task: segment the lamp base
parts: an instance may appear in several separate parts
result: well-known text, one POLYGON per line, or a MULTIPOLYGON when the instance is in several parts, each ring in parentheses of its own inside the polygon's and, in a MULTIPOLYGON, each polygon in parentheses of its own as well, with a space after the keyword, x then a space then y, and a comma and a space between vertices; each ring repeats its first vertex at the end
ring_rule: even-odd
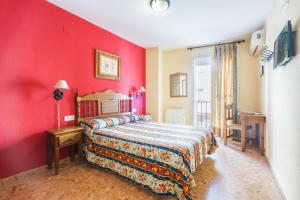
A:
POLYGON ((58 119, 57 123, 57 127, 59 130, 60 126, 60 105, 58 100, 57 103, 57 121, 58 119))

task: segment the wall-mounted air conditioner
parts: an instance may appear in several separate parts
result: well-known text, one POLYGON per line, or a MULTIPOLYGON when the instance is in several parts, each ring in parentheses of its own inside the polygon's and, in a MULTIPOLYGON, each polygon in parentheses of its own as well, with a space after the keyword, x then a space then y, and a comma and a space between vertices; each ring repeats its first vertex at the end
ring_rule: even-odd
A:
POLYGON ((250 54, 255 55, 259 55, 263 49, 265 45, 265 34, 264 30, 259 30, 257 31, 252 34, 250 45, 250 54))

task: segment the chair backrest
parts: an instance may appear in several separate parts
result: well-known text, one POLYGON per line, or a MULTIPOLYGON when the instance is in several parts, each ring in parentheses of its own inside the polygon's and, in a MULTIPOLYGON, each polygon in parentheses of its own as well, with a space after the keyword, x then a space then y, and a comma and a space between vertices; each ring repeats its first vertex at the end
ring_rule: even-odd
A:
POLYGON ((231 104, 225 104, 224 108, 225 120, 225 121, 232 120, 233 120, 233 105, 231 104))

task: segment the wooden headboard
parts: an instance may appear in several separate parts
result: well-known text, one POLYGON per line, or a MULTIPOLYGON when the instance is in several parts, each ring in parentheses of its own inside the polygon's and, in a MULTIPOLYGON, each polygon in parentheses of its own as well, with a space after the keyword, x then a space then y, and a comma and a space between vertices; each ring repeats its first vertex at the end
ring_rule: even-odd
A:
POLYGON ((111 90, 108 89, 101 92, 97 92, 85 95, 86 96, 80 96, 78 91, 77 94, 77 119, 76 117, 77 122, 84 119, 90 118, 94 118, 112 116, 128 114, 132 113, 132 97, 119 93, 115 92, 111 90))

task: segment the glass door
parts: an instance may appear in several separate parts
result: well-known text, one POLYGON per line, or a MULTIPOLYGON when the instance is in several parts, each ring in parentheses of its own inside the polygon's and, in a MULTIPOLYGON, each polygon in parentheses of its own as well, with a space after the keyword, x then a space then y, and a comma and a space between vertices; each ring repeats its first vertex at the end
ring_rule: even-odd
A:
POLYGON ((211 118, 211 70, 210 59, 205 59, 210 61, 208 62, 203 62, 202 64, 198 64, 202 62, 194 62, 194 125, 198 127, 208 127, 210 126, 211 118))

